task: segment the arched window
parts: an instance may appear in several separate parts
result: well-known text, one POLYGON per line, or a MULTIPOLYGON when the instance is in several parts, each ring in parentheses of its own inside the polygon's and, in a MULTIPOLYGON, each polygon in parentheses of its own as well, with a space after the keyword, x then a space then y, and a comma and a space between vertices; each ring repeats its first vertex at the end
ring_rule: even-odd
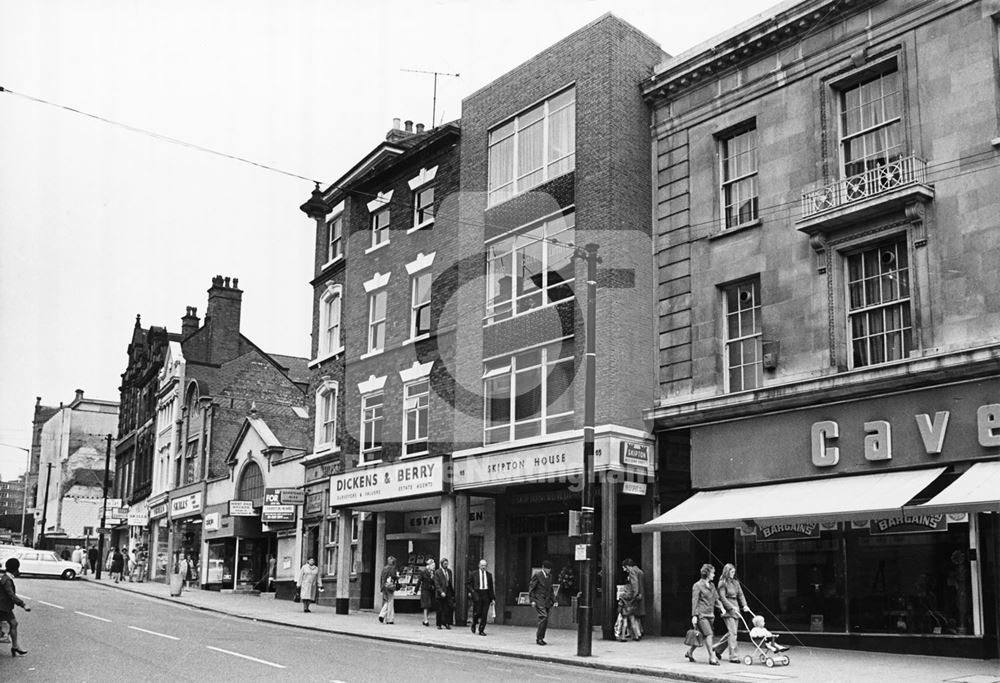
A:
POLYGON ((237 500, 250 500, 254 501, 255 506, 262 504, 263 496, 265 491, 263 474, 259 466, 253 462, 248 462, 241 474, 237 489, 237 500))

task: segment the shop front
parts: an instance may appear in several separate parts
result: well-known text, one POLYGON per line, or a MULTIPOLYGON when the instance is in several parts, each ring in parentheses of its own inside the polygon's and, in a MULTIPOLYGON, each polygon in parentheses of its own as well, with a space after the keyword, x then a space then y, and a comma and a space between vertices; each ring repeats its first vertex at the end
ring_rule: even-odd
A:
MULTIPOLYGON (((309 456, 303 459, 305 504, 302 509, 303 547, 303 557, 314 556, 320 569, 321 584, 324 590, 318 597, 318 605, 334 605, 336 592, 338 547, 337 536, 337 515, 330 512, 328 500, 330 476, 343 470, 342 463, 337 452, 309 456)), ((357 573, 353 572, 351 580, 356 580, 357 573)), ((353 545, 357 548, 357 540, 353 545)), ((356 566, 352 562, 352 569, 356 566)))
POLYGON ((989 379, 693 427, 689 431, 691 482, 697 493, 635 530, 664 533, 664 549, 683 547, 690 537, 704 552, 690 556, 688 586, 695 581, 699 561, 736 563, 754 610, 765 615, 773 630, 789 632, 791 642, 863 649, 974 657, 996 656, 1000 523, 1000 381, 989 379))
MULTIPOLYGON (((478 449, 455 458, 454 489, 487 496, 495 500, 495 574, 498 615, 508 624, 532 625, 537 619, 527 595, 530 578, 547 558, 553 565, 558 606, 552 613, 549 624, 554 628, 575 628, 575 610, 581 577, 581 563, 576 559, 575 546, 581 539, 570 535, 570 510, 580 510, 583 469, 583 442, 581 436, 563 441, 513 449, 478 449)), ((639 566, 648 565, 649 548, 643 548, 642 537, 631 532, 630 525, 641 521, 652 508, 647 501, 647 483, 653 476, 652 446, 642 433, 603 429, 595 437, 595 534, 601 551, 595 562, 601 579, 596 587, 594 623, 600 623, 609 638, 613 629, 615 585, 623 581, 619 573, 622 560, 632 558, 639 566)))
POLYGON ((190 485, 171 492, 169 502, 169 573, 179 572, 181 558, 188 558, 191 566, 189 580, 191 585, 201 586, 205 580, 205 566, 202 560, 203 526, 204 482, 190 485))
POLYGON ((167 494, 164 494, 148 501, 149 519, 148 527, 149 547, 149 580, 164 583, 168 582, 168 559, 169 555, 168 510, 169 505, 167 494))
POLYGON ((256 593, 273 591, 274 581, 268 581, 269 560, 276 552, 276 534, 263 532, 261 520, 261 510, 253 507, 252 501, 233 500, 207 507, 204 516, 204 538, 207 555, 205 588, 229 592, 256 593))
MULTIPOLYGON (((419 612, 418 574, 428 559, 448 558, 458 575, 456 553, 462 553, 463 562, 474 555, 478 559, 485 556, 486 535, 492 519, 489 501, 464 497, 459 502, 445 490, 444 457, 437 456, 426 458, 414 458, 333 475, 329 481, 329 503, 337 525, 329 532, 336 535, 335 561, 338 576, 355 576, 365 563, 363 528, 367 519, 373 523, 371 563, 363 569, 376 577, 390 556, 395 557, 401 587, 396 594, 396 610, 402 612, 419 612), (459 538, 456 533, 456 516, 463 507, 468 519, 467 532, 459 538)), ((339 613, 346 613, 352 597, 352 582, 337 582, 337 605, 339 613)), ((375 608, 381 607, 381 588, 373 581, 366 588, 370 593, 359 598, 358 604, 364 608, 367 597, 375 608)))

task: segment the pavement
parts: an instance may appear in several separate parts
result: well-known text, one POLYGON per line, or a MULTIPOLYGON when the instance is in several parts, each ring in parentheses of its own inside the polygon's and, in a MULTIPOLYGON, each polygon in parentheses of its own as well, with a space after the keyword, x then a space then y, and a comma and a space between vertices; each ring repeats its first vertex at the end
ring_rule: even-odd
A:
MULTIPOLYGON (((547 648, 534 644, 534 628, 489 624, 486 638, 472 634, 468 627, 453 626, 451 630, 439 630, 433 625, 424 628, 420 614, 397 614, 395 625, 380 624, 374 612, 363 610, 337 616, 332 607, 312 605, 312 613, 304 613, 298 603, 258 596, 191 589, 173 598, 167 585, 154 582, 116 584, 104 577, 99 581, 90 576, 82 580, 208 611, 256 621, 363 638, 540 661, 636 675, 648 675, 677 680, 705 682, 764 681, 795 680, 822 683, 906 681, 910 683, 1000 683, 1000 661, 891 654, 797 646, 790 636, 781 641, 791 647, 788 666, 769 668, 758 662, 750 666, 725 661, 718 667, 708 666, 705 648, 697 650, 695 664, 685 660, 683 638, 646 637, 640 642, 605 641, 595 630, 591 657, 576 657, 577 631, 551 628, 546 636, 547 648)), ((752 645, 740 642, 741 655, 752 653, 752 645)))

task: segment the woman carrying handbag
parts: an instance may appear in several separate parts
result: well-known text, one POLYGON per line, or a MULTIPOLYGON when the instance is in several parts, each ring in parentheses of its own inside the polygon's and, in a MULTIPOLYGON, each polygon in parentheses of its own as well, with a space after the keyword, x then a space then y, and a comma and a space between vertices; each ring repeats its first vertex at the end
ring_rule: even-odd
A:
POLYGON ((318 580, 318 567, 314 558, 310 557, 307 561, 300 569, 296 579, 296 583, 300 600, 303 606, 303 612, 311 612, 309 605, 317 600, 318 580))
MULTIPOLYGON (((715 575, 714 567, 705 563, 701 568, 700 573, 701 579, 692 585, 691 621, 693 629, 700 632, 709 655, 709 665, 719 665, 719 660, 713 647, 713 630, 716 607, 723 611, 716 586, 712 582, 715 575)), ((689 639, 694 640, 689 631, 689 637, 685 637, 685 643, 689 646, 684 656, 691 662, 695 661, 693 654, 698 644, 693 644, 689 639)))

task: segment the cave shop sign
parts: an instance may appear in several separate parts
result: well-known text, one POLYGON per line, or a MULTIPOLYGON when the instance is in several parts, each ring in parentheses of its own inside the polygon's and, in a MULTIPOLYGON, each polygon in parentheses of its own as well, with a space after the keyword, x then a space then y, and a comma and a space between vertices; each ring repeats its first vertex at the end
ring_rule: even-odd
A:
POLYGON ((337 507, 375 501, 438 494, 443 491, 443 458, 439 456, 417 460, 410 460, 378 466, 357 469, 331 476, 330 481, 330 507, 337 507))

